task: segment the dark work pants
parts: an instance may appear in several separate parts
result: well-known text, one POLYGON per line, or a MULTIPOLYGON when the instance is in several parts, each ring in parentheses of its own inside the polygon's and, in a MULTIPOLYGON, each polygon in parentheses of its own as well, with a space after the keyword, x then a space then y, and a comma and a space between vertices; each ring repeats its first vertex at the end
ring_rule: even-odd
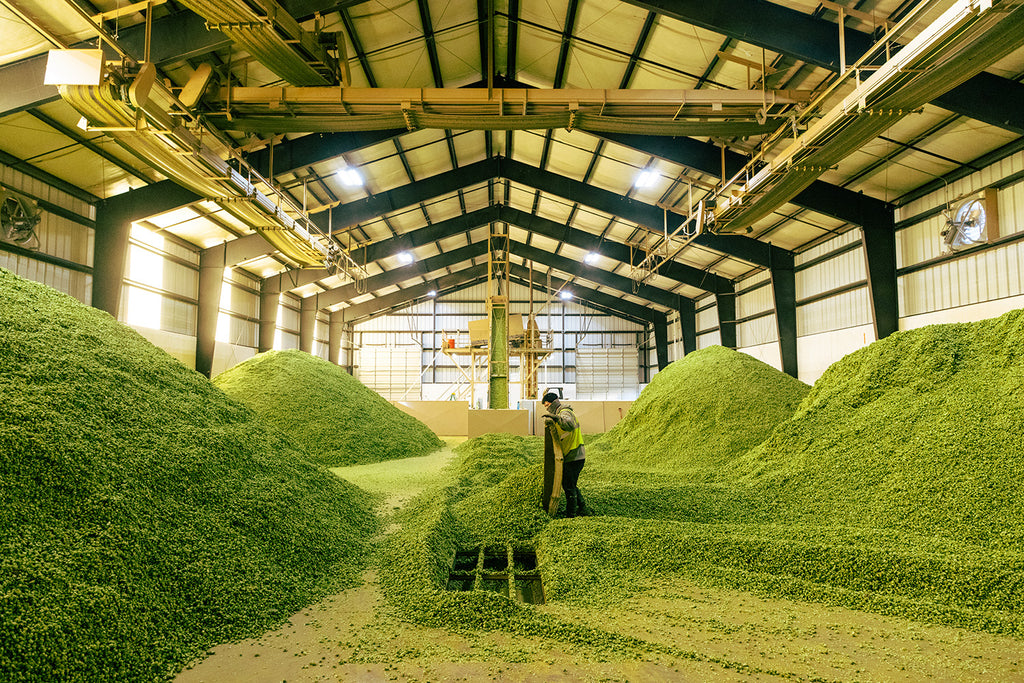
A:
POLYGON ((581 459, 563 464, 562 479, 562 488, 567 498, 571 494, 575 495, 578 479, 585 463, 585 459, 581 459))

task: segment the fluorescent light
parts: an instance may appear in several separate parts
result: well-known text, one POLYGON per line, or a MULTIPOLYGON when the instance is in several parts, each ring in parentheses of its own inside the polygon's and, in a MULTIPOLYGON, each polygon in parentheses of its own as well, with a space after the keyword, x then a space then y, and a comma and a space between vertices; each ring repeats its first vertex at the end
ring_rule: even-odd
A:
POLYGON ((430 297, 436 297, 437 293, 437 291, 435 290, 431 290, 427 292, 427 296, 430 297))
POLYGON ((397 258, 402 265, 407 265, 412 263, 414 259, 413 254, 408 251, 404 251, 397 254, 397 258))
POLYGON ((573 297, 573 292, 566 290, 560 291, 560 298, 565 301, 571 300, 573 297))
POLYGON ((340 178, 343 185, 351 187, 359 186, 363 186, 363 178, 356 169, 346 167, 339 171, 340 178))
POLYGON ((658 175, 656 172, 649 170, 644 170, 638 174, 633 185, 637 188, 645 188, 652 187, 658 179, 658 175))
POLYGON ((596 252, 590 252, 585 255, 584 259, 584 263, 588 265, 594 265, 599 260, 600 254, 596 252))

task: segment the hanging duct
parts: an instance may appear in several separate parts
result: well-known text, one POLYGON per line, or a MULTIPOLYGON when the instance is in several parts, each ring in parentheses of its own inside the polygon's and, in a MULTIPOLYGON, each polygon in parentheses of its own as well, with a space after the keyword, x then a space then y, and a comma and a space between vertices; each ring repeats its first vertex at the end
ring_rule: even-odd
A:
POLYGON ((243 161, 233 155, 230 145, 185 108, 156 77, 155 65, 145 64, 134 77, 105 67, 100 51, 51 51, 47 82, 59 86, 60 95, 84 117, 90 130, 104 131, 126 149, 181 185, 216 203, 259 233, 276 249, 298 266, 339 268, 355 280, 364 276, 361 269, 332 237, 326 234, 287 198, 273 191, 270 184, 243 161), (64 75, 56 65, 66 60, 89 61, 84 54, 67 55, 66 52, 89 52, 94 65, 89 75, 64 75), (264 187, 271 197, 256 187, 264 187))

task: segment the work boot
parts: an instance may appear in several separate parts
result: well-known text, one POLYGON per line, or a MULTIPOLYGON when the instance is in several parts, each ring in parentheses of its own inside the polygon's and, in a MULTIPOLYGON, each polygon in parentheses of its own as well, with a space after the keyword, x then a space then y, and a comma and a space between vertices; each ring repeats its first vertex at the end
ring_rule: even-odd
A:
POLYGON ((571 491, 566 491, 565 500, 566 498, 566 518, 572 518, 577 516, 577 502, 576 493, 578 489, 571 491))
POLYGON ((590 512, 585 503, 580 489, 576 488, 575 491, 575 507, 577 516, 590 516, 590 512))

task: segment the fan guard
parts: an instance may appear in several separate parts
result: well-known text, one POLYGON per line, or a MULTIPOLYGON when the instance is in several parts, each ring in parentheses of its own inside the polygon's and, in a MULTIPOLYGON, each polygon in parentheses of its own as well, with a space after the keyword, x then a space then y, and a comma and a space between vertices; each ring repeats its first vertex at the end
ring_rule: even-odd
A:
POLYGON ((3 240, 21 246, 27 246, 35 240, 38 244, 35 229, 41 220, 41 212, 34 201, 4 188, 0 188, 0 236, 3 240))
POLYGON ((986 243, 988 239, 986 228, 987 220, 986 201, 980 197, 970 197, 955 204, 949 216, 945 227, 941 234, 944 246, 951 251, 958 251, 986 243))

